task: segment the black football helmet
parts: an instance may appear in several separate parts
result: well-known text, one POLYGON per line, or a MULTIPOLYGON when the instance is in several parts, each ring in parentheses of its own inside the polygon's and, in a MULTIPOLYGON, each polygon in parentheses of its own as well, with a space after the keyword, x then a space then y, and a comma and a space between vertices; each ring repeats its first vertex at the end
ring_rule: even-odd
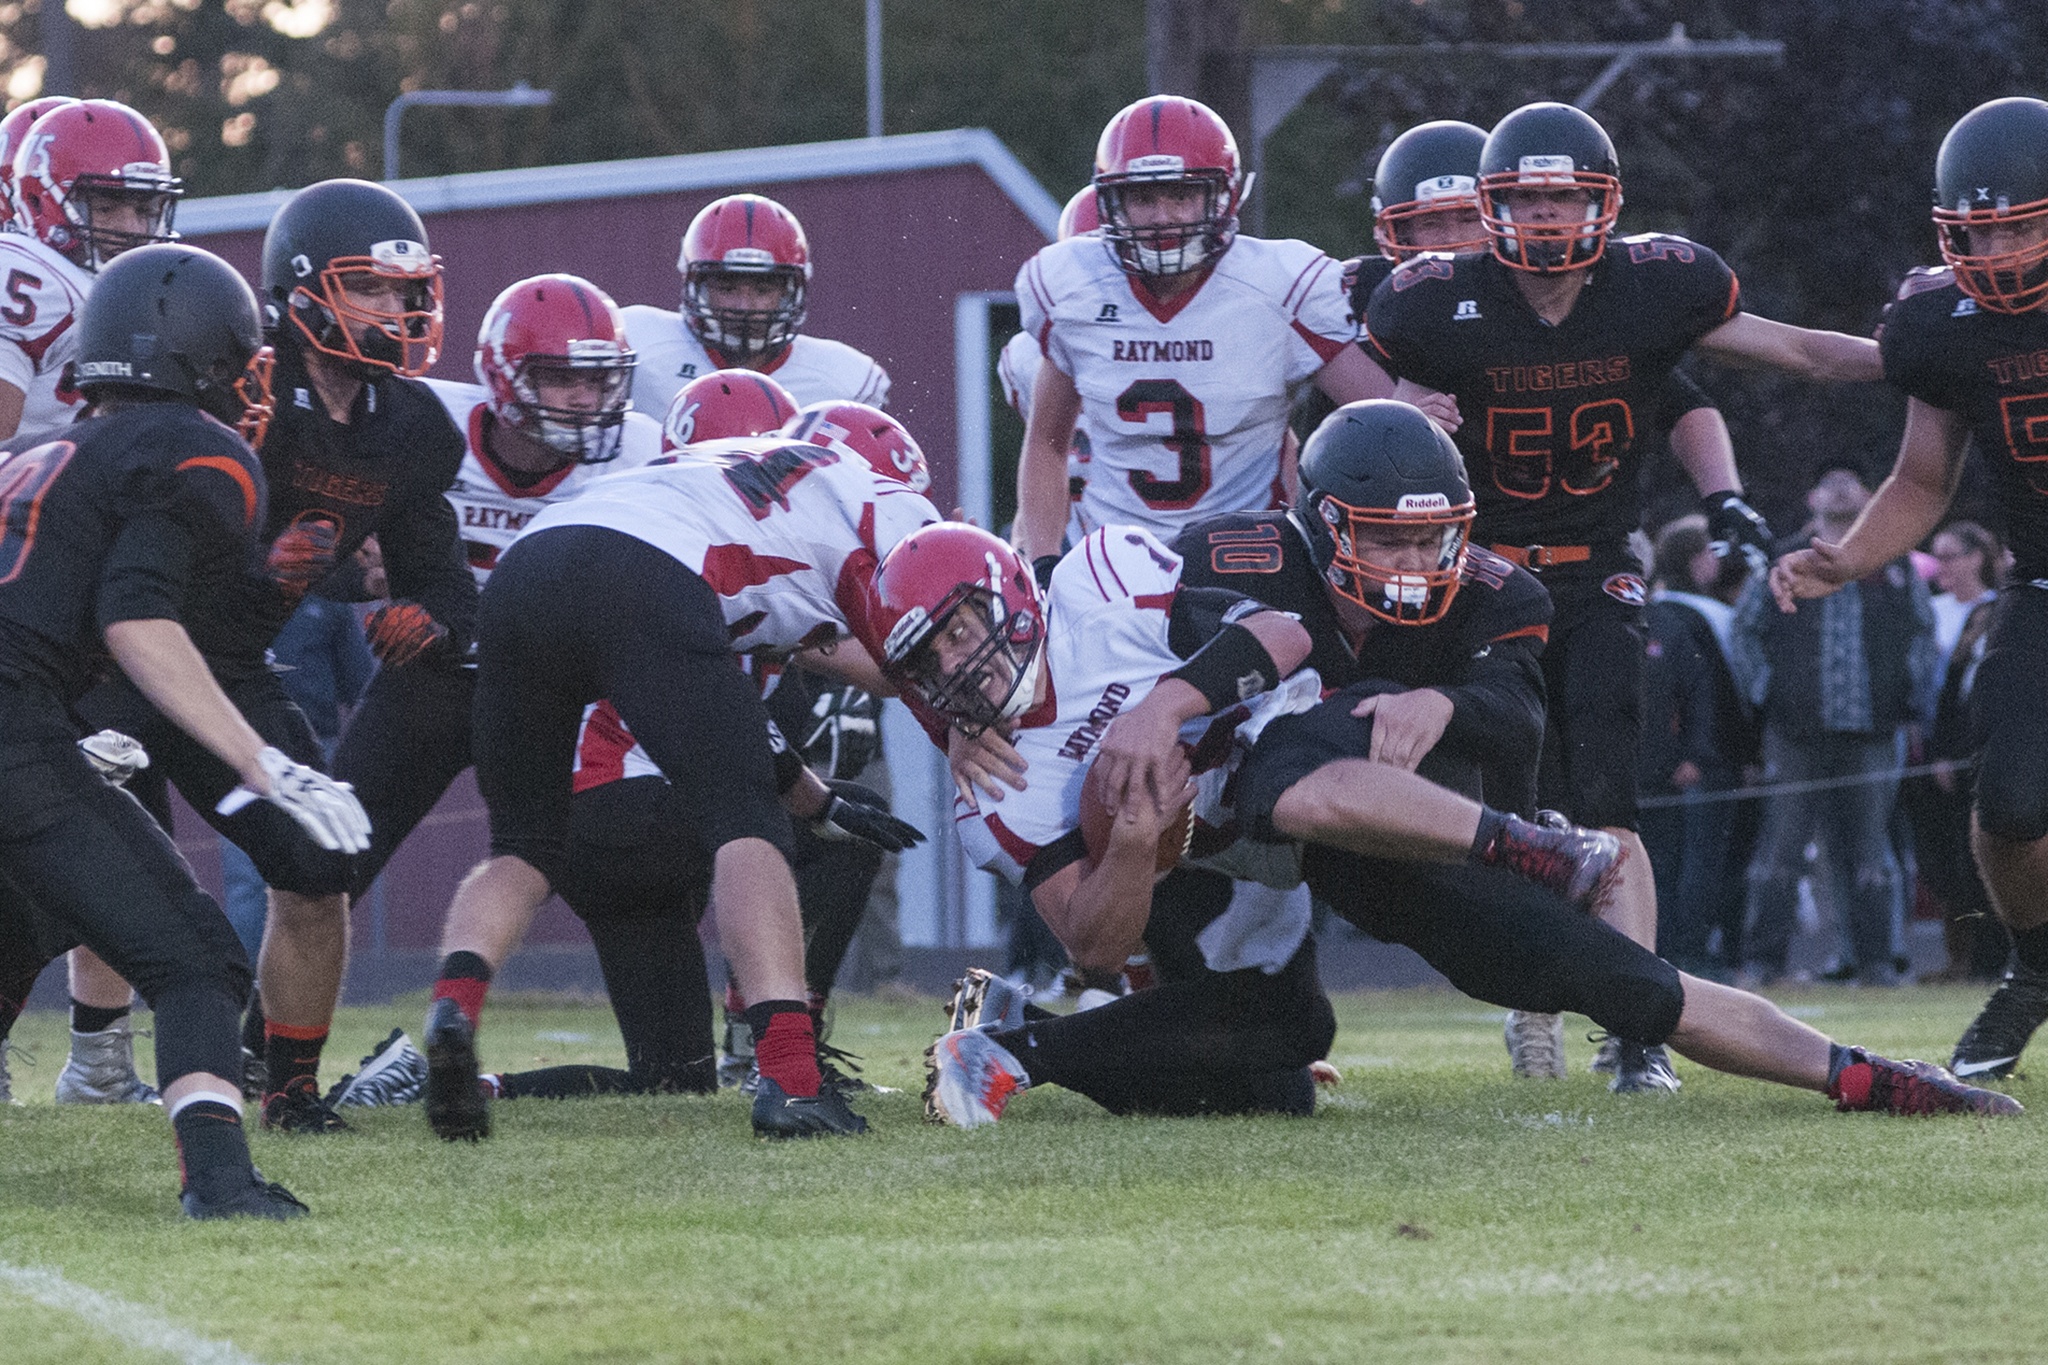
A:
POLYGON ((441 262, 429 251, 422 221, 409 204, 385 186, 359 180, 335 178, 300 190, 277 212, 266 234, 261 265, 266 327, 275 334, 339 361, 364 380, 392 372, 409 376, 423 375, 438 357, 443 331, 441 262), (391 282, 374 298, 366 287, 391 282))
POLYGON ((1525 105, 1505 116, 1488 135, 1480 156, 1478 190, 1481 216, 1496 258, 1514 268, 1545 274, 1587 268, 1601 258, 1623 201, 1616 154, 1608 134, 1591 116, 1570 105, 1546 102, 1525 105), (1502 194, 1517 189, 1570 189, 1575 187, 1591 192, 1581 221, 1541 224, 1517 221, 1502 194))
POLYGON ((2048 212, 2048 101, 2018 97, 1994 100, 1978 106, 1952 125, 1937 154, 1934 216, 1943 260, 1952 268, 1957 285, 1982 308, 2001 313, 2027 312, 2048 299, 2048 233, 2030 244, 1987 250, 1984 229, 2032 222, 2038 234, 2040 221, 2048 212))
POLYGON ((1402 229, 1424 220, 1477 210, 1477 172, 1487 133, 1473 124, 1440 119, 1415 126, 1396 137, 1381 156, 1373 180, 1372 207, 1376 239, 1384 256, 1400 262, 1424 250, 1460 252, 1486 250, 1489 240, 1482 229, 1470 238, 1429 245, 1403 240, 1402 229))
POLYGON ((222 259, 194 246, 160 244, 130 249, 102 268, 79 316, 75 385, 91 400, 128 391, 183 398, 223 421, 238 426, 254 445, 270 415, 270 348, 264 345, 256 298, 242 277, 222 259))
POLYGON ((1308 538, 1314 560, 1332 591, 1380 618, 1398 624, 1426 625, 1442 618, 1455 598, 1467 556, 1469 533, 1476 511, 1461 455, 1449 437, 1418 409, 1396 400, 1371 400, 1346 404, 1326 417, 1300 451, 1301 505, 1295 516, 1308 538), (1419 571, 1374 563, 1358 545, 1359 536, 1370 527, 1440 527, 1434 567, 1419 571))

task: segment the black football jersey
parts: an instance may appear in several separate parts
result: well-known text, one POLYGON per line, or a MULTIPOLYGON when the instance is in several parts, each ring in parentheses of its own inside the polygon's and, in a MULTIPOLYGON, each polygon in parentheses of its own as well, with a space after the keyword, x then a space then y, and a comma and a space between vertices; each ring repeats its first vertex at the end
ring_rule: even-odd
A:
POLYGON ((1456 709, 1445 739, 1482 754, 1504 733, 1541 733, 1544 693, 1537 658, 1547 640, 1552 605, 1547 590, 1528 572, 1483 549, 1472 548, 1459 591, 1443 619, 1426 626, 1373 620, 1354 655, 1313 562, 1305 534, 1289 512, 1266 511, 1233 514, 1200 522, 1182 534, 1171 547, 1183 557, 1182 587, 1223 588, 1300 617, 1313 642, 1306 666, 1316 668, 1327 691, 1369 681, 1391 684, 1393 689, 1434 688, 1450 696, 1456 709))
POLYGON ((1554 327, 1540 319, 1516 287, 1513 271, 1486 253, 1423 256, 1402 264, 1374 293, 1367 310, 1368 335, 1377 358, 1395 375, 1456 396, 1464 422, 1454 438, 1464 455, 1479 510, 1475 539, 1486 544, 1619 545, 1640 522, 1636 439, 1669 408, 1667 378, 1687 348, 1740 311, 1739 286, 1731 270, 1712 250, 1679 237, 1647 234, 1612 240, 1564 321, 1554 327))
POLYGON ((123 620, 180 619, 184 604, 247 578, 257 562, 256 535, 265 514, 265 483, 253 453, 235 432, 188 404, 142 403, 65 428, 62 437, 0 458, 0 678, 20 680, 70 701, 83 691, 106 658, 104 628, 123 620))
POLYGON ((1916 273, 1890 308, 1879 342, 1887 381, 1916 399, 1964 417, 1994 476, 2019 579, 2048 578, 2048 309, 2010 315, 1979 309, 1945 271, 1916 273))
MULTIPOLYGON (((302 519, 327 519, 340 527, 337 560, 345 564, 372 532, 378 536, 392 597, 416 600, 447 628, 457 648, 473 637, 477 595, 453 510, 443 495, 457 477, 466 443, 437 397, 420 381, 386 375, 364 385, 347 423, 334 422, 312 386, 301 358, 282 345, 273 380, 276 412, 259 455, 269 480, 270 504, 262 539, 267 543, 302 519)), ((259 659, 295 606, 267 577, 251 578, 233 599, 203 604, 189 623, 196 643, 209 658, 259 659)))

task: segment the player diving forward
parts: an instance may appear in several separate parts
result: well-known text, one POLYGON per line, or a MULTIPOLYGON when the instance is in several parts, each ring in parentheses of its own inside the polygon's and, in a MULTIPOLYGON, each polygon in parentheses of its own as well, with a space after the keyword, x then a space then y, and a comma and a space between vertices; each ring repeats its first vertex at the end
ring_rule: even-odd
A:
MULTIPOLYGON (((948 526, 915 533, 880 568, 876 629, 888 628, 887 667, 958 726, 1003 728, 1035 767, 1031 782, 993 813, 960 812, 962 836, 985 864, 1030 881, 1038 909, 1082 961, 1120 960, 1144 933, 1161 835, 1189 798, 1183 727, 1276 683, 1307 656, 1312 642, 1302 625, 1221 591, 1183 589, 1180 558, 1137 529, 1105 528, 1064 559, 1042 601, 1019 560, 971 528, 948 526), (1091 865, 1079 835, 1082 778, 1099 761, 1115 820, 1100 859, 1091 865)), ((1610 1030, 1670 1045, 1708 1066, 1825 1092, 1845 1109, 2018 1113, 2010 1097, 1965 1086, 1933 1064, 1891 1061, 1837 1045, 1760 998, 1688 976, 1581 911, 1619 851, 1612 835, 1534 827, 1408 770, 1413 731, 1391 752, 1374 749, 1381 699, 1365 684, 1301 711, 1253 702, 1267 720, 1233 781, 1238 844, 1300 844, 1302 877, 1342 915, 1416 949, 1469 994, 1512 1008, 1583 1011, 1610 1030)), ((1339 409, 1304 447, 1305 514, 1329 527, 1323 571, 1343 595, 1398 628, 1427 629, 1458 594, 1472 507, 1457 449, 1418 410, 1373 402, 1339 409)), ((935 1045, 932 1101, 939 1114, 966 1127, 995 1120, 1016 1090, 1063 1077, 1043 1038, 1069 1022, 1045 1021, 1006 1031, 956 1030, 935 1045)))
POLYGON ((250 421, 251 435, 268 415, 268 374, 252 291, 225 263, 199 250, 164 244, 137 249, 108 267, 80 316, 77 373, 96 414, 58 439, 0 459, 0 958, 0 1010, 17 1013, 39 969, 57 952, 83 942, 136 986, 155 1012, 159 1088, 179 1143, 183 1208, 190 1217, 297 1217, 306 1207, 254 1171, 242 1127, 236 1019, 250 984, 247 957, 222 912, 197 886, 167 837, 136 802, 107 783, 74 745, 80 734, 69 708, 108 656, 182 735, 240 780, 239 799, 268 801, 324 848, 348 855, 366 844, 369 823, 348 791, 268 745, 223 693, 180 621, 185 602, 245 575, 258 554, 266 485, 252 449, 226 422, 250 421))

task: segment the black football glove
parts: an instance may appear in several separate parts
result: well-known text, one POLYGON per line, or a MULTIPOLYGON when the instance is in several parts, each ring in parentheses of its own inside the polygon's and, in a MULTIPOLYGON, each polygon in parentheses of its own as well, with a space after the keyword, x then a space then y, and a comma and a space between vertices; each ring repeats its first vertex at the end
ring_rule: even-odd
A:
POLYGON ((1702 500, 1708 523, 1711 550, 1717 558, 1724 560, 1738 551, 1748 563, 1752 573, 1762 573, 1768 569, 1773 538, 1769 527, 1761 515, 1748 505, 1739 493, 1727 491, 1706 495, 1702 500))
POLYGON ((395 668, 411 662, 447 638, 448 631, 423 605, 406 599, 397 599, 373 611, 365 621, 365 632, 372 651, 384 666, 395 668))
POLYGON ((1049 591, 1050 581, 1053 572, 1057 567, 1063 556, 1056 553, 1037 557, 1031 562, 1034 578, 1041 592, 1049 591))
POLYGON ((814 832, 822 839, 838 841, 857 839, 867 842, 887 852, 901 852, 926 840, 925 834, 915 826, 890 814, 886 803, 878 793, 856 782, 829 779, 825 784, 831 793, 824 808, 812 821, 814 832))
POLYGON ((819 695, 811 710, 811 728, 802 745, 804 760, 830 778, 855 778, 879 753, 879 702, 868 692, 851 686, 830 688, 819 695))

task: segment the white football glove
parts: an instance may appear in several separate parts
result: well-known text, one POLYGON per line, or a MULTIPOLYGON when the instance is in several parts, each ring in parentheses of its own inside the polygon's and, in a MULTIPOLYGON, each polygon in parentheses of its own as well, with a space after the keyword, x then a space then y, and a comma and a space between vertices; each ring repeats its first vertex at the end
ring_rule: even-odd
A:
POLYGON ((150 758, 141 743, 129 735, 113 729, 104 729, 78 741, 78 747, 105 780, 116 786, 124 785, 134 774, 150 767, 150 758))
POLYGON ((236 787, 216 806, 217 814, 231 815, 257 799, 266 799, 281 808, 325 849, 346 854, 361 853, 369 847, 370 821, 349 784, 338 782, 312 768, 297 763, 275 747, 265 747, 257 757, 272 790, 258 794, 245 785, 236 787))

